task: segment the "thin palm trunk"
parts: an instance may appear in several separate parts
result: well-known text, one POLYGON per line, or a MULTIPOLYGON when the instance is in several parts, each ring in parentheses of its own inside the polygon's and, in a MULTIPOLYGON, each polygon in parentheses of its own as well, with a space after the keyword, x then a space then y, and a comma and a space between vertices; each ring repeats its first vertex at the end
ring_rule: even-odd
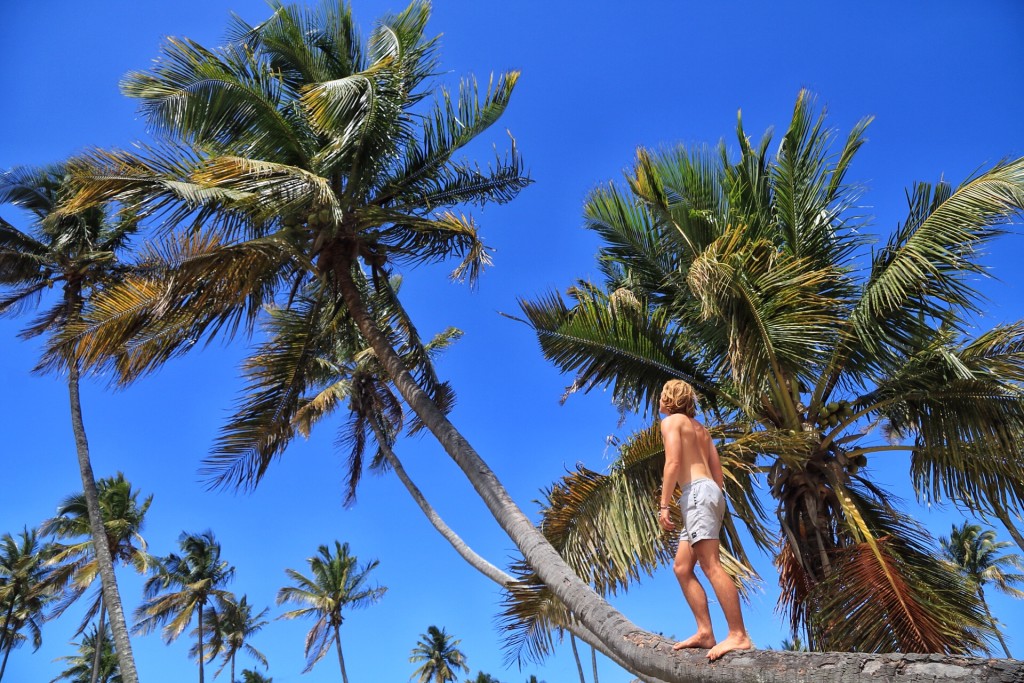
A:
POLYGON ((336 626, 334 627, 335 635, 335 641, 343 683, 348 683, 347 674, 344 661, 340 636, 340 628, 336 626))
MULTIPOLYGON (((15 605, 13 598, 12 599, 5 615, 3 624, 0 628, 0 648, 8 652, 13 643, 13 636, 10 641, 12 642, 8 643, 8 631, 10 626, 15 605)), ((2 678, 2 670, 0 670, 0 678, 2 678)))
POLYGON ((0 663, 0 681, 2 681, 10 653, 13 648, 13 639, 12 642, 8 644, 4 647, 2 663, 0 663))
POLYGON ((996 623, 987 603, 982 586, 979 584, 977 588, 977 594, 987 617, 1007 658, 1012 660, 1012 656, 1001 632, 996 623))
POLYGON ((79 383, 79 369, 77 361, 71 361, 68 382, 72 425, 92 538, 100 577, 103 597, 109 613, 111 629, 120 670, 124 683, 139 683, 128 634, 128 628, 124 615, 114 572, 112 559, 100 511, 98 491, 92 468, 82 413, 79 383))
POLYGON ((503 587, 515 582, 514 578, 489 562, 470 548, 443 520, 432 507, 423 494, 409 477, 401 462, 388 446, 378 425, 371 420, 371 424, 379 446, 388 463, 432 525, 452 546, 460 556, 476 569, 503 587))
POLYGON ((575 637, 574 635, 570 634, 570 643, 575 662, 578 672, 580 683, 586 683, 582 663, 579 655, 575 637))
POLYGON ((203 629, 204 621, 203 606, 201 602, 198 607, 198 649, 199 671, 199 683, 204 683, 204 636, 203 629))
POLYGON ((230 659, 230 683, 235 683, 235 653, 232 653, 230 659))
POLYGON ((593 683, 598 683, 597 653, 596 647, 591 646, 591 660, 593 676, 593 683))
POLYGON ((102 650, 101 644, 105 635, 106 626, 105 621, 105 605, 103 601, 102 592, 100 598, 100 604, 98 626, 96 633, 96 640, 94 648, 94 653, 91 677, 91 683, 98 683, 100 669, 102 650))

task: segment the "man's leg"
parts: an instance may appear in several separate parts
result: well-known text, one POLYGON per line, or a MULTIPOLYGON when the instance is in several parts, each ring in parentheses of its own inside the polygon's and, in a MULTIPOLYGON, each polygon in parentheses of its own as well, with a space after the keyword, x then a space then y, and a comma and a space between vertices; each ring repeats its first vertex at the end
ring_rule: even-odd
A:
POLYGON ((701 568, 711 584, 727 621, 729 632, 725 640, 711 648, 707 656, 713 661, 729 651, 739 649, 751 649, 753 645, 745 629, 742 616, 738 591, 732 579, 721 565, 719 551, 719 541, 715 539, 705 539, 694 544, 693 551, 699 561, 701 568))
POLYGON ((675 559, 673 569, 684 595, 697 623, 697 633, 691 637, 676 643, 672 648, 676 650, 686 648, 712 648, 716 642, 712 628, 707 599, 705 592, 695 575, 694 570, 697 558, 693 551, 689 542, 682 540, 679 545, 675 559))

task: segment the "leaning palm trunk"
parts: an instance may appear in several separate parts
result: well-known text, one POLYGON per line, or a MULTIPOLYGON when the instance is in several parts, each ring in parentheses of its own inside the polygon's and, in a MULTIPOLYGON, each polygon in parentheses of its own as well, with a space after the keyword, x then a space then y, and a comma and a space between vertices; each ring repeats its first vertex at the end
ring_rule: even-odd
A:
POLYGON ((962 680, 964 676, 976 681, 1002 681, 1024 676, 1024 663, 922 655, 907 663, 905 656, 846 653, 808 654, 798 662, 784 658, 792 653, 758 652, 734 653, 729 660, 741 665, 709 667, 702 652, 672 652, 672 642, 639 629, 592 590, 568 566, 516 504, 491 469, 414 380, 366 310, 349 268, 355 265, 350 261, 335 268, 341 294, 352 318, 409 406, 455 461, 497 521, 552 592, 567 605, 599 644, 628 670, 664 681, 820 681, 819 669, 827 666, 832 680, 859 680, 867 666, 881 678, 899 675, 908 681, 962 680))
POLYGON ((110 616, 111 630, 122 679, 126 683, 138 683, 138 676, 136 671, 126 622, 122 608, 106 533, 100 511, 98 492, 92 468, 82 414, 79 385, 79 367, 75 360, 69 364, 69 387, 71 418, 83 488, 101 584, 103 599, 110 616))
POLYGON ((639 651, 636 646, 653 644, 653 640, 666 640, 651 636, 630 622, 597 594, 572 571, 529 519, 519 508, 491 469, 414 380, 367 311, 350 269, 355 265, 351 261, 337 264, 335 273, 339 279, 340 292, 355 322, 407 403, 464 473, 498 523, 520 550, 526 560, 561 601, 571 606, 578 619, 615 657, 630 663, 629 669, 668 680, 683 680, 687 667, 682 659, 672 660, 647 655, 654 652, 649 646, 639 651))
MULTIPOLYGON (((440 516, 408 475, 399 459, 388 446, 384 436, 377 424, 371 420, 371 425, 378 443, 385 458, 414 500, 434 527, 471 566, 504 589, 516 582, 516 578, 500 569, 475 552, 440 516)), ((613 652, 591 632, 580 624, 573 622, 566 628, 574 635, 590 645, 595 682, 597 678, 596 651, 600 651, 625 670, 630 670, 629 664, 613 652)), ((665 683, 659 680, 647 676, 640 678, 647 683, 665 683)))

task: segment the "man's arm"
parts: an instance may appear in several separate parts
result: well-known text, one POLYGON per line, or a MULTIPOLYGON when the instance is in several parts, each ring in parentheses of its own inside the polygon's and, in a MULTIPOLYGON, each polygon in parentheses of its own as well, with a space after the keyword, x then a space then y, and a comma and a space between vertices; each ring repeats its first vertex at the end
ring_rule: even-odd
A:
POLYGON ((670 415, 660 422, 665 452, 665 462, 661 495, 659 506, 659 524, 668 531, 674 529, 674 524, 670 521, 669 510, 672 503, 679 476, 682 463, 682 443, 678 429, 673 426, 674 421, 670 415))

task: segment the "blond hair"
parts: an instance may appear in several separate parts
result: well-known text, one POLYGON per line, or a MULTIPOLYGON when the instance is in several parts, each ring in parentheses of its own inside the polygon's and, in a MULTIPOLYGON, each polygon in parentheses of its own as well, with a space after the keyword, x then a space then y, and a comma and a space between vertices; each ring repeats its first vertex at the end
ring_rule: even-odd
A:
POLYGON ((692 418, 696 413, 696 395, 692 386, 683 380, 675 379, 665 383, 661 392, 660 401, 669 414, 682 413, 692 418))

